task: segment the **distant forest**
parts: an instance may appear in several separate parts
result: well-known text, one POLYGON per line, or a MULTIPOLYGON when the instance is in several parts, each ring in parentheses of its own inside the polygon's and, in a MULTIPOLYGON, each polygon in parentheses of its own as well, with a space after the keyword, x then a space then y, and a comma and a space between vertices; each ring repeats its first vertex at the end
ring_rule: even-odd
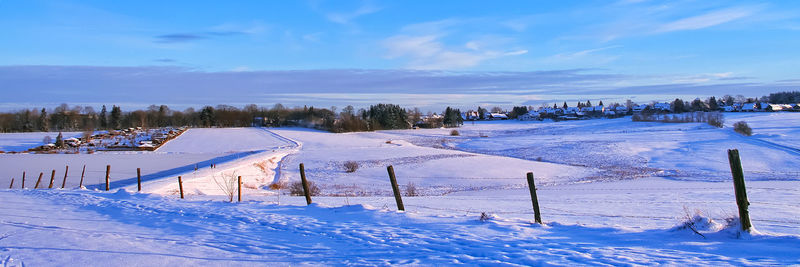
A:
MULTIPOLYGON (((365 109, 355 110, 352 106, 348 106, 337 112, 337 108, 298 107, 288 108, 280 104, 268 108, 252 104, 239 108, 230 105, 206 106, 198 110, 191 108, 180 111, 171 109, 165 105, 152 105, 143 110, 123 111, 120 107, 113 105, 109 108, 104 105, 98 112, 93 106, 71 106, 67 104, 62 104, 50 110, 45 108, 25 109, 13 112, 0 113, 0 132, 69 131, 86 131, 119 129, 135 127, 151 128, 188 126, 193 127, 246 127, 256 125, 280 127, 285 126, 294 126, 314 128, 334 132, 368 131, 394 129, 407 129, 413 127, 433 128, 444 127, 457 127, 463 123, 460 110, 448 107, 437 116, 423 115, 418 108, 406 109, 394 104, 377 104, 365 109)), ((774 93, 758 98, 750 98, 725 96, 719 99, 719 103, 746 102, 760 101, 774 103, 800 103, 800 91, 774 93)), ((515 107, 508 114, 511 119, 528 112, 529 107, 515 107)), ((687 110, 698 101, 686 102, 687 110)), ((500 107, 494 107, 491 112, 501 112, 500 107)), ((481 114, 489 111, 478 107, 481 114)))
MULTIPOLYGON (((240 108, 228 105, 206 106, 198 110, 191 108, 180 111, 171 109, 165 105, 151 105, 146 110, 123 111, 120 107, 112 105, 110 109, 103 104, 99 112, 90 106, 72 106, 62 104, 50 110, 44 109, 26 109, 14 112, 0 113, 0 132, 69 131, 85 131, 121 129, 135 127, 151 128, 173 126, 210 127, 287 126, 295 126, 315 128, 333 132, 345 132, 411 128, 417 122, 422 121, 423 114, 417 109, 407 110, 392 104, 375 104, 366 109, 355 110, 352 106, 347 106, 337 113, 335 107, 327 108, 303 107, 287 108, 279 103, 270 108, 257 106, 253 104, 240 108)), ((445 113, 449 115, 441 118, 439 123, 423 124, 428 127, 457 126, 461 123, 460 110, 447 107, 445 113)))

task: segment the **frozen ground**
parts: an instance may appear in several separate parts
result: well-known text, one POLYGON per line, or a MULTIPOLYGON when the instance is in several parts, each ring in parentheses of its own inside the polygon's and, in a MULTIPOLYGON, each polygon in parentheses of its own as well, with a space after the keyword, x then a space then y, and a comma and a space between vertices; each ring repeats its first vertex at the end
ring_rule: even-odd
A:
MULTIPOLYGON (((0 190, 0 203, 10 204, 0 212, 0 263, 35 265, 107 265, 116 264, 159 265, 388 265, 392 264, 549 265, 800 265, 800 180, 797 174, 800 118, 796 113, 729 114, 726 125, 744 119, 754 128, 754 137, 740 137, 729 128, 717 129, 700 124, 635 123, 625 119, 549 123, 529 122, 496 122, 469 124, 459 129, 461 136, 449 136, 450 129, 413 130, 334 134, 304 129, 208 129, 184 133, 168 150, 134 154, 107 154, 93 161, 117 159, 124 166, 126 155, 154 158, 152 164, 179 166, 177 173, 155 174, 144 185, 144 194, 82 190, 0 190), (757 231, 743 234, 725 222, 737 214, 725 149, 738 148, 742 155, 753 223, 757 231), (306 208, 303 198, 267 188, 270 183, 299 181, 298 164, 304 162, 308 178, 320 186, 324 196, 313 197, 316 204, 306 208), (244 203, 227 203, 213 180, 231 172, 244 177, 244 203), (412 183, 422 196, 404 198, 406 212, 395 212, 385 166, 394 165, 402 192, 412 183), (533 216, 524 174, 529 171, 535 172, 544 226, 530 224, 533 216), (203 167, 194 172, 192 163, 213 155, 229 157, 214 169, 203 167), (176 175, 183 175, 186 199, 178 200, 176 175), (348 174, 341 165, 347 160, 360 163, 358 171, 348 174), (692 218, 698 233, 679 226, 692 218)), ((52 165, 91 155, 0 155, 4 169, 50 161, 52 165), (76 158, 47 158, 43 156, 72 156, 76 158)), ((135 191, 133 181, 123 179, 113 187, 135 191)))
MULTIPOLYGON (((54 143, 59 132, 33 132, 31 133, 0 133, 0 151, 11 152, 19 152, 39 146, 43 145, 45 136, 50 136, 54 143)), ((79 137, 83 134, 80 132, 63 132, 62 134, 63 138, 79 137)))

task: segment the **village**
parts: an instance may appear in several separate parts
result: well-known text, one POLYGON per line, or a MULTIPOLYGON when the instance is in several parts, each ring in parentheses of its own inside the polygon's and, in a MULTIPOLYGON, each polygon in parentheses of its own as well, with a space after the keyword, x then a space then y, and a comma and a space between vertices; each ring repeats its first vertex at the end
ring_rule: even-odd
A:
MULTIPOLYGON (((547 106, 542 106, 537 109, 529 106, 527 113, 517 114, 513 111, 509 112, 495 109, 491 113, 481 108, 477 111, 471 110, 460 113, 463 121, 487 121, 516 119, 522 121, 526 121, 550 119, 554 121, 591 119, 596 118, 617 118, 637 114, 658 114, 692 112, 700 111, 705 112, 800 112, 800 103, 782 104, 776 104, 764 102, 740 103, 732 103, 728 105, 721 101, 712 106, 698 98, 677 108, 674 103, 658 102, 647 104, 636 104, 629 102, 624 105, 616 103, 605 107, 601 100, 597 106, 592 106, 588 100, 587 104, 579 103, 579 105, 570 107, 566 102, 561 106, 555 104, 551 107, 547 106)), ((423 120, 441 118, 441 115, 434 114, 423 117, 423 120)))
MULTIPOLYGON (((86 153, 90 154, 96 151, 153 151, 167 142, 179 136, 189 128, 185 127, 176 128, 170 127, 152 128, 148 129, 141 127, 134 127, 118 130, 107 130, 87 132, 75 137, 64 138, 60 132, 54 141, 48 135, 43 139, 43 145, 32 148, 23 152, 46 153, 86 153)), ((6 153, 14 153, 12 150, 6 153)))

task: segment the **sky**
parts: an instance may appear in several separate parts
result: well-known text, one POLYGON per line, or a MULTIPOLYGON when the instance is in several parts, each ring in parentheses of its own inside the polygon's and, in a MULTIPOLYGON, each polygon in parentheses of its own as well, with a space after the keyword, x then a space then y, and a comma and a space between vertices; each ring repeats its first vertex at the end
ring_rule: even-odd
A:
POLYGON ((155 103, 177 108, 224 104, 239 106, 252 103, 267 106, 278 103, 290 106, 363 106, 381 101, 432 110, 454 107, 533 105, 591 100, 651 102, 674 99, 742 94, 750 98, 800 88, 800 1, 658 1, 636 0, 606 1, 319 1, 66 1, 0 0, 0 95, 0 110, 54 106, 63 103, 87 105, 120 105, 124 108, 142 108, 155 103))

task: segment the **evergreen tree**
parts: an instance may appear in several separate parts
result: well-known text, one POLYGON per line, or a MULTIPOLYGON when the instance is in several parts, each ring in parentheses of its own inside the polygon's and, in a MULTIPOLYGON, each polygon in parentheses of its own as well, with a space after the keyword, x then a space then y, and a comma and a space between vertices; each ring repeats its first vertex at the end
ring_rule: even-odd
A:
POLYGON ((482 108, 483 107, 478 107, 478 109, 479 119, 482 120, 486 119, 486 116, 487 110, 482 108))
POLYGON ((449 127, 457 127, 463 124, 463 119, 460 114, 461 113, 459 109, 455 109, 451 108, 448 106, 445 111, 443 115, 443 122, 444 126, 449 127))
POLYGON ((59 148, 63 148, 64 146, 63 136, 61 132, 60 131, 56 138, 55 145, 55 146, 59 148))
POLYGON ((713 110, 718 110, 719 108, 718 102, 714 96, 711 96, 708 100, 707 105, 708 103, 709 110, 715 111, 713 110))
POLYGON ((42 109, 39 116, 38 121, 39 126, 39 130, 43 132, 47 132, 49 129, 49 120, 47 116, 47 113, 45 108, 42 108, 42 109))
POLYGON ((562 108, 565 109, 569 108, 568 107, 567 102, 566 104, 566 100, 563 104, 562 108))
POLYGON ((685 111, 686 110, 684 101, 678 98, 677 98, 672 102, 672 106, 673 112, 677 113, 681 113, 685 111))
POLYGON ((592 105, 590 101, 588 100, 587 99, 586 106, 587 107, 592 107, 592 105))
POLYGON ((601 102, 600 100, 598 106, 604 106, 603 101, 602 103, 602 99, 601 102))
POLYGON ((210 106, 206 106, 201 110, 200 114, 200 118, 201 126, 206 127, 210 127, 215 125, 216 120, 214 112, 214 108, 210 106))
POLYGON ((576 106, 579 108, 579 109, 584 107, 584 104, 583 103, 579 101, 576 106))
POLYGON ((122 120, 122 115, 121 108, 115 105, 112 105, 112 110, 110 114, 109 127, 116 129, 120 129, 122 128, 121 124, 122 124, 121 118, 122 120))
POLYGON ((108 121, 107 114, 107 110, 105 105, 103 105, 100 113, 99 118, 100 125, 102 129, 107 129, 108 127, 108 121))

